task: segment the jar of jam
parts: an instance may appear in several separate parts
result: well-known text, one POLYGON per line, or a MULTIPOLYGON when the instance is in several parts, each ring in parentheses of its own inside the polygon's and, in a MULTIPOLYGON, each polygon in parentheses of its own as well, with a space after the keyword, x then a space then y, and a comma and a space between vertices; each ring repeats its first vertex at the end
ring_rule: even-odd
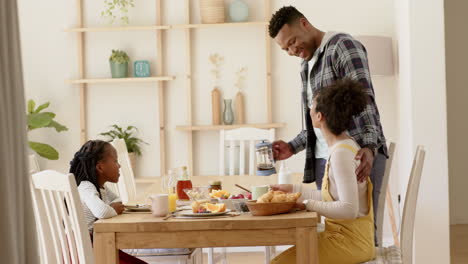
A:
POLYGON ((222 188, 221 181, 210 181, 209 184, 210 185, 209 187, 209 191, 211 194, 212 190, 222 190, 222 188))

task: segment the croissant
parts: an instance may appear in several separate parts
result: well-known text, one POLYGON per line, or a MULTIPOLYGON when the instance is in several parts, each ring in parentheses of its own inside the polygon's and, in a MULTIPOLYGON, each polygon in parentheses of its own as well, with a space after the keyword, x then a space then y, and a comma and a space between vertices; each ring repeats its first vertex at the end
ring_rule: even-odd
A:
POLYGON ((286 202, 296 202, 301 195, 301 193, 299 192, 295 193, 288 193, 286 196, 286 202))
POLYGON ((289 197, 285 194, 276 194, 278 195, 274 195, 270 202, 275 203, 281 202, 285 202, 287 201, 287 197, 289 197))
POLYGON ((274 195, 273 191, 270 191, 266 193, 261 196, 257 199, 257 203, 269 203, 273 197, 274 195))
POLYGON ((301 196, 301 192, 293 193, 286 193, 282 191, 269 191, 261 196, 257 199, 257 203, 265 203, 292 202, 296 202, 299 197, 301 196))

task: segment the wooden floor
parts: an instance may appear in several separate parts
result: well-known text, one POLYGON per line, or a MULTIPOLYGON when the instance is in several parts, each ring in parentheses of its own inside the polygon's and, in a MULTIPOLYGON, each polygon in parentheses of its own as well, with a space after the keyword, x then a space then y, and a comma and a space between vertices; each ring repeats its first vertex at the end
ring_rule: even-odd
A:
POLYGON ((451 264, 464 264, 468 263, 468 225, 452 225, 450 229, 451 257, 451 264))

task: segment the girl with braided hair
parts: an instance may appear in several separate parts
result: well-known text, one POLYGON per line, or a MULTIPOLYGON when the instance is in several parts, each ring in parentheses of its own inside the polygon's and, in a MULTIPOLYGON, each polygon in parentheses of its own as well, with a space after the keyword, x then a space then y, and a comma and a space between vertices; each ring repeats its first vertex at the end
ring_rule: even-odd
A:
MULTIPOLYGON (((124 207, 119 197, 105 187, 105 182, 110 182, 117 183, 120 175, 119 170, 120 166, 115 148, 110 143, 100 140, 90 140, 83 145, 79 151, 75 153, 73 160, 70 163, 70 173, 74 174, 83 208, 86 222, 91 236, 92 236, 93 225, 96 220, 108 218, 116 216, 124 211, 124 207)), ((120 264, 144 264, 145 262, 124 252, 119 250, 119 256, 120 264)))

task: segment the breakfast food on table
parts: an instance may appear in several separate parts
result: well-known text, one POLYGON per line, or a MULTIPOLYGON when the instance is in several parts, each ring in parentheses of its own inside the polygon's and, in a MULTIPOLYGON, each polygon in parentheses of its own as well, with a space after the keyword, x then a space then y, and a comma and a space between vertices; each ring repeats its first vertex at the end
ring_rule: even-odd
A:
POLYGON ((201 203, 201 202, 194 201, 191 205, 193 214, 194 213, 212 213, 223 212, 226 210, 226 206, 224 203, 220 203, 214 204, 206 202, 201 203))
POLYGON ((183 191, 187 194, 191 201, 192 200, 200 200, 204 199, 207 200, 209 199, 208 194, 208 188, 202 187, 193 187, 190 189, 186 189, 183 191))
POLYGON ((210 194, 209 194, 211 198, 213 198, 228 199, 230 195, 230 193, 228 191, 224 190, 212 190, 210 194))
POLYGON ((301 192, 293 193, 288 193, 281 191, 269 191, 257 199, 257 203, 268 203, 289 202, 296 202, 299 197, 301 196, 301 192))

